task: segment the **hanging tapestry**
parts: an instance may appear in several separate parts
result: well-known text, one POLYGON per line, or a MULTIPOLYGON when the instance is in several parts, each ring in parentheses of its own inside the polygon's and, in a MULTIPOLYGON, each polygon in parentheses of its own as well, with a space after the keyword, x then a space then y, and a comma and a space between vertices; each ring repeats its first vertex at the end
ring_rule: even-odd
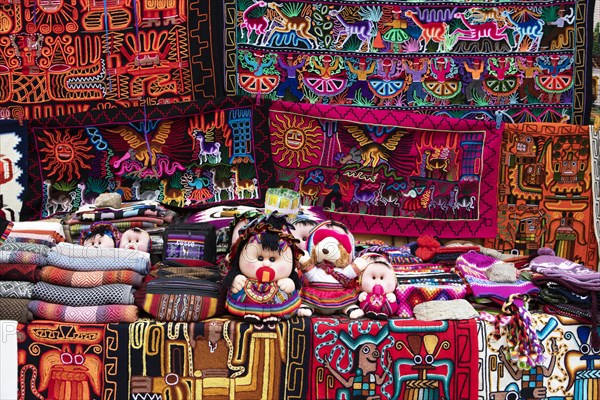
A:
POLYGON ((245 0, 226 0, 226 92, 310 103, 345 104, 373 107, 391 107, 437 115, 517 122, 537 121, 587 123, 590 111, 591 87, 591 8, 586 0, 563 0, 550 3, 544 0, 512 1, 491 4, 450 1, 389 1, 385 2, 344 0, 331 3, 284 0, 276 2, 245 0))
POLYGON ((93 204, 96 197, 103 192, 118 192, 125 201, 156 200, 169 206, 192 208, 221 204, 243 204, 263 207, 266 191, 275 177, 270 163, 271 151, 266 130, 267 113, 250 98, 229 98, 201 103, 180 103, 164 106, 102 110, 51 119, 34 120, 30 121, 30 183, 24 206, 24 214, 30 219, 71 212, 86 204, 93 204))
POLYGON ((566 259, 580 262, 595 270, 598 263, 598 245, 594 234, 590 139, 590 126, 580 126, 564 124, 551 124, 532 123, 528 124, 505 124, 503 133, 498 198, 498 232, 495 238, 486 240, 486 246, 513 254, 529 255, 541 247, 552 247, 557 255, 566 259))
POLYGON ((477 373, 478 369, 476 327, 475 320, 425 322, 393 319, 387 322, 363 320, 347 322, 333 318, 313 319, 313 353, 311 367, 307 374, 310 380, 310 392, 318 399, 342 399, 365 398, 398 399, 472 399, 477 397, 478 384, 477 373))
MULTIPOLYGON (((593 205, 594 215, 600 215, 600 116, 599 119, 594 125, 592 130, 590 147, 592 156, 592 166, 591 164, 592 179, 593 205)), ((596 241, 600 243, 600 218, 593 218, 594 226, 594 230, 596 237, 596 241)), ((598 16, 600 19, 600 12, 598 16)))
POLYGON ((13 120, 0 119, 0 217, 10 221, 19 221, 25 191, 27 187, 27 164, 28 160, 27 133, 26 120, 21 123, 13 120))
POLYGON ((276 185, 292 188, 300 193, 302 204, 322 206, 337 220, 346 224, 353 233, 367 233, 403 236, 416 236, 427 234, 443 238, 470 237, 492 237, 496 235, 498 171, 501 137, 501 131, 490 122, 424 115, 400 111, 284 102, 274 102, 269 113, 272 153, 277 179, 276 185))
POLYGON ((510 358, 510 354, 507 355, 507 343, 506 336, 502 336, 498 341, 495 337, 493 325, 482 321, 478 321, 478 334, 480 338, 479 363, 479 399, 570 399, 585 400, 597 397, 597 389, 600 384, 600 374, 597 366, 600 356, 591 350, 591 328, 569 318, 540 314, 532 314, 532 324, 544 349, 545 360, 543 364, 529 369, 520 369, 510 358))
POLYGON ((175 0, 166 2, 147 0, 132 1, 118 0, 108 1, 83 0, 79 1, 10 1, 2 3, 2 23, 0 27, 0 105, 7 107, 13 119, 43 118, 111 107, 130 107, 195 101, 218 96, 222 91, 222 48, 223 22, 222 9, 216 2, 175 0))

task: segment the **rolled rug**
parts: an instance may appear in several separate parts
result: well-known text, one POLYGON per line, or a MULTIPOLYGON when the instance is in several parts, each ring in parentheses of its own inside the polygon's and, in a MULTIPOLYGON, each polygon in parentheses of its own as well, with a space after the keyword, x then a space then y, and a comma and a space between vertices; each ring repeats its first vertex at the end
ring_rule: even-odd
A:
POLYGON ((76 323, 128 323, 135 322, 138 317, 138 307, 134 305, 110 304, 106 305, 94 306, 73 307, 60 304, 49 303, 44 301, 33 300, 29 303, 28 308, 36 319, 45 319, 54 321, 76 323))
POLYGON ((32 295, 33 299, 75 307, 104 305, 109 304, 134 304, 133 289, 131 285, 119 284, 104 285, 93 288, 72 288, 55 285, 44 282, 39 282, 35 284, 32 295))

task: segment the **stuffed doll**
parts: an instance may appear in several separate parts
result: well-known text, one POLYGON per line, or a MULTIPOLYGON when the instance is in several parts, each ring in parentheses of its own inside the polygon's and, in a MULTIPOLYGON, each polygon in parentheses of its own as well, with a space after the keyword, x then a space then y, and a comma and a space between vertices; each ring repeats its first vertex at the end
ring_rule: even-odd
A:
POLYGON ((127 230, 123 233, 120 239, 119 244, 119 248, 126 249, 136 250, 144 252, 150 252, 150 247, 151 241, 150 236, 147 232, 139 228, 135 227, 127 230))
POLYGON ((307 253, 300 260, 301 270, 303 274, 303 286, 301 291, 302 305, 298 312, 298 316, 311 316, 315 311, 321 314, 332 314, 340 311, 352 319, 362 317, 365 313, 357 306, 358 294, 358 283, 356 278, 364 264, 361 259, 358 264, 353 263, 354 253, 354 237, 343 224, 329 220, 314 227, 309 236, 307 243, 307 253))
POLYGON ((118 246, 121 234, 112 224, 100 221, 92 224, 89 230, 81 232, 80 239, 80 244, 87 247, 108 248, 114 248, 118 246))
POLYGON ((305 217, 299 217, 292 222, 293 228, 291 232, 295 238, 296 238, 300 241, 299 246, 305 252, 307 248, 307 240, 311 230, 319 223, 312 219, 305 217))
POLYGON ((226 301, 226 307, 231 314, 242 317, 247 321, 256 323, 265 322, 274 322, 292 317, 302 303, 299 296, 300 282, 297 271, 298 265, 298 260, 302 253, 297 244, 297 240, 289 233, 275 227, 278 221, 271 221, 271 216, 266 216, 254 220, 241 229, 239 238, 233 243, 230 253, 231 267, 224 281, 224 287, 228 289, 226 301))
POLYGON ((364 269, 359 276, 359 284, 361 292, 358 298, 360 304, 360 308, 364 311, 366 317, 374 319, 385 320, 396 314, 398 307, 395 293, 397 286, 397 280, 393 267, 385 257, 377 253, 365 253, 358 258, 365 260, 365 264, 364 269))

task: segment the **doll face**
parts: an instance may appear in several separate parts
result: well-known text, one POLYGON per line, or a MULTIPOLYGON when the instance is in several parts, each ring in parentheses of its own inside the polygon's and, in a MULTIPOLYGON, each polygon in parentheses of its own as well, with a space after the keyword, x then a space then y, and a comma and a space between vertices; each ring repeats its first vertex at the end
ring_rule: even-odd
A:
POLYGON ((104 234, 95 234, 89 238, 84 241, 83 246, 89 247, 106 248, 114 248, 115 244, 114 240, 109 236, 104 234))
POLYGON ((146 252, 150 251, 149 250, 150 240, 150 236, 146 231, 140 230, 129 229, 123 233, 119 245, 120 248, 135 250, 146 252))
POLYGON ((379 262, 373 262, 366 267, 367 268, 363 271, 361 280, 362 284, 362 290, 368 293, 372 293, 375 286, 379 285, 382 287, 385 294, 394 292, 397 285, 396 277, 394 271, 384 264, 379 262))
POLYGON ((250 279, 256 280, 260 282, 270 282, 289 277, 292 272, 293 266, 293 256, 292 249, 284 242, 280 242, 279 250, 272 250, 268 248, 263 248, 263 244, 258 241, 261 239, 251 239, 243 249, 240 255, 239 262, 239 266, 241 273, 250 279))
POLYGON ((300 243, 297 245, 303 250, 307 250, 307 239, 309 235, 311 230, 315 226, 308 224, 301 224, 299 223, 294 225, 294 229, 291 232, 295 238, 300 240, 300 243))
POLYGON ((242 227, 248 223, 248 219, 244 218, 242 218, 235 224, 231 231, 231 242, 232 244, 236 242, 239 237, 239 232, 242 227))

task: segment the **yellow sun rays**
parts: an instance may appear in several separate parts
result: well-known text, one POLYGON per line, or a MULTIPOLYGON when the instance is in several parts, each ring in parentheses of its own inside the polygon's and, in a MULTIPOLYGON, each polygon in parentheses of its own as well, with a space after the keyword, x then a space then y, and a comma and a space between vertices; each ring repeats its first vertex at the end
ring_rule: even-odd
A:
POLYGON ((272 133, 273 155, 275 162, 283 166, 292 168, 303 167, 313 164, 319 159, 318 150, 323 147, 323 133, 315 120, 305 119, 300 116, 283 114, 277 114, 272 122, 272 133))

